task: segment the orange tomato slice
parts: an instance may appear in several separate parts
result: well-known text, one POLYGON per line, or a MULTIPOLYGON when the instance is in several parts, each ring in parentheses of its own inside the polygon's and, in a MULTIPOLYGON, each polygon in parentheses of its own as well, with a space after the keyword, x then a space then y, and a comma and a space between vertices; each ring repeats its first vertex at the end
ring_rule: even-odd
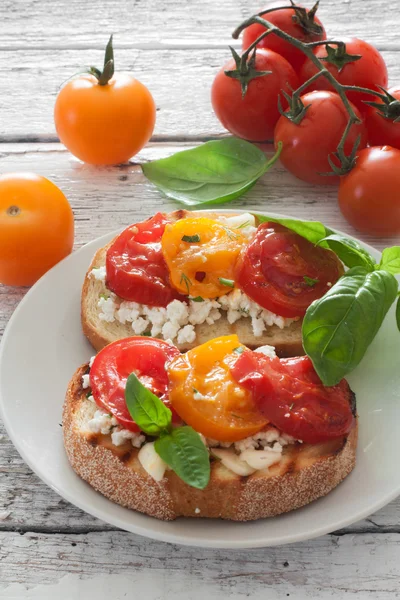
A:
POLYGON ((239 357, 238 348, 243 348, 236 334, 213 339, 171 360, 167 366, 167 370, 170 384, 169 399, 173 407, 182 419, 199 433, 219 441, 232 442, 240 440, 259 432, 268 422, 255 405, 250 392, 240 385, 232 378, 230 369, 239 357))
POLYGON ((211 219, 200 217, 179 220, 173 224, 167 225, 161 241, 163 254, 170 273, 170 280, 173 287, 182 293, 194 297, 213 298, 224 295, 231 291, 234 286, 234 270, 240 251, 244 245, 248 243, 246 239, 239 231, 230 229, 211 219))

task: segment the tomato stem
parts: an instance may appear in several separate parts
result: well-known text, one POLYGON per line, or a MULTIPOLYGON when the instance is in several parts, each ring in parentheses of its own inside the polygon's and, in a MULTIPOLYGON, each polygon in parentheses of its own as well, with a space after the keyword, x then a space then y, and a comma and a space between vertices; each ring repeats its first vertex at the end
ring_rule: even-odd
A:
POLYGON ((111 34, 105 50, 105 55, 103 68, 102 72, 101 70, 93 66, 88 69, 88 73, 94 76, 97 80, 99 85, 104 86, 108 84, 114 74, 114 62, 113 39, 113 34, 111 34))
MULTIPOLYGON (((327 55, 337 53, 339 58, 350 61, 359 59, 355 56, 349 57, 346 53, 346 47, 344 41, 326 40, 315 42, 305 43, 293 37, 262 17, 276 8, 263 11, 247 19, 233 31, 232 38, 237 39, 242 31, 251 25, 256 24, 262 25, 266 30, 242 53, 241 60, 245 64, 250 53, 256 48, 260 41, 272 33, 287 42, 302 52, 317 68, 318 72, 293 92, 291 97, 284 91, 283 96, 289 101, 289 111, 283 111, 280 99, 278 97, 278 107, 282 115, 298 125, 305 115, 307 110, 300 98, 300 94, 314 81, 321 76, 325 77, 340 97, 349 116, 349 120, 344 131, 334 156, 341 163, 339 168, 331 157, 327 157, 333 171, 328 175, 343 175, 350 171, 355 164, 356 154, 360 139, 356 141, 350 154, 346 156, 344 149, 346 140, 353 125, 361 123, 360 119, 355 112, 346 95, 347 90, 368 93, 388 102, 387 97, 376 91, 355 86, 347 86, 340 84, 334 76, 314 53, 312 48, 323 44, 327 47, 327 55), (336 50, 331 47, 329 52, 329 44, 338 46, 336 50)), ((314 12, 317 7, 317 3, 314 12)))

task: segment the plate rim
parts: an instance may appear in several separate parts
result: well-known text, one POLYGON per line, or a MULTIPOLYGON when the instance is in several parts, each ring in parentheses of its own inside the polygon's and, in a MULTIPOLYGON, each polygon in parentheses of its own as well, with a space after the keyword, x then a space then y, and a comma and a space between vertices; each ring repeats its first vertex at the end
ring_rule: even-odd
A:
MULTIPOLYGON (((7 416, 6 405, 4 401, 0 381, 0 415, 7 433, 14 446, 23 460, 33 472, 40 479, 60 496, 81 510, 104 522, 128 532, 154 540, 187 546, 218 549, 240 549, 270 547, 310 540, 337 531, 365 518, 383 507, 400 495, 400 484, 391 493, 359 513, 357 517, 349 516, 328 525, 319 527, 307 533, 287 534, 265 541, 248 539, 222 540, 224 539, 209 540, 201 538, 192 539, 173 532, 166 533, 149 529, 144 525, 127 523, 116 515, 106 516, 101 510, 82 502, 66 490, 61 493, 58 487, 36 466, 19 442, 18 436, 7 416)), ((101 247, 101 242, 105 243, 125 228, 119 228, 96 238, 84 244, 50 269, 31 287, 17 306, 9 320, 4 330, 0 345, 0 366, 6 352, 8 339, 14 323, 18 318, 20 312, 30 300, 31 296, 55 270, 61 270, 67 262, 74 261, 77 254, 85 252, 91 247, 101 247)), ((381 252, 369 244, 353 236, 334 228, 334 232, 350 238, 354 239, 373 255, 381 256, 381 252)), ((297 220, 304 220, 294 216, 266 211, 273 218, 285 218, 297 220)), ((257 209, 239 209, 235 207, 234 212, 242 213, 265 214, 257 209)), ((232 212, 232 209, 218 209, 217 212, 232 212)), ((171 527, 175 521, 170 521, 171 527)), ((208 208, 203 211, 210 212, 208 208)), ((108 502, 112 501, 106 498, 108 502)))

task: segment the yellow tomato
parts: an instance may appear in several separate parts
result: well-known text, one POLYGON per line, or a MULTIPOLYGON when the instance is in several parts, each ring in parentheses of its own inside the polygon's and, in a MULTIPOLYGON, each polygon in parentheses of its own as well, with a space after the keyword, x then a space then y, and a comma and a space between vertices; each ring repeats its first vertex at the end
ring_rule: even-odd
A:
POLYGON ((260 431, 268 422, 255 405, 250 393, 234 381, 230 373, 230 368, 240 355, 235 351, 242 346, 236 334, 217 338, 207 342, 175 358, 168 364, 167 369, 170 384, 169 399, 173 407, 181 418, 198 432, 206 436, 220 441, 233 442, 250 436, 260 431))
POLYGON ((171 284, 180 292, 194 297, 213 298, 224 295, 231 291, 234 286, 234 270, 240 251, 247 242, 246 238, 237 230, 232 230, 211 219, 201 217, 184 219, 166 226, 161 242, 163 254, 170 273, 171 284))
POLYGON ((0 283, 15 286, 26 286, 31 285, 53 266, 72 251, 74 238, 74 220, 72 210, 66 198, 59 188, 46 178, 30 173, 13 173, 0 176, 0 283))
POLYGON ((146 86, 129 74, 114 74, 112 44, 110 39, 106 52, 106 59, 110 58, 108 69, 104 67, 103 73, 92 67, 91 73, 74 78, 63 87, 57 96, 54 113, 55 125, 59 138, 72 154, 86 163, 97 165, 113 165, 126 162, 140 150, 150 139, 155 125, 156 109, 153 98, 146 86))

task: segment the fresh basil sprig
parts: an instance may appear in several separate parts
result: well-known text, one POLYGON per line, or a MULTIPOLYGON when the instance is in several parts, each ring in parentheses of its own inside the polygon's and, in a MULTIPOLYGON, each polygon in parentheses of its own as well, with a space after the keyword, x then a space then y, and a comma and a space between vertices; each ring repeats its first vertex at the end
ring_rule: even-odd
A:
POLYGON ((207 450, 198 433, 188 426, 184 426, 172 430, 169 434, 162 436, 156 440, 154 446, 156 451, 159 455, 183 481, 198 489, 203 489, 207 486, 210 476, 210 462, 207 450))
POLYGON ((356 267, 346 272, 323 297, 313 302, 308 309, 303 321, 302 330, 304 350, 311 359, 316 370, 324 385, 329 386, 335 385, 359 364, 381 325, 398 292, 398 283, 394 276, 386 271, 380 270, 370 272, 360 267, 356 267))
POLYGON ((171 427, 172 414, 162 401, 143 385, 133 372, 128 376, 125 392, 125 397, 128 410, 132 418, 144 433, 151 436, 158 437, 154 446, 156 451, 159 455, 186 484, 199 489, 203 489, 207 486, 210 476, 210 463, 208 451, 197 432, 189 426, 175 428, 171 427))
POLYGON ((143 173, 154 185, 168 197, 189 206, 218 204, 231 201, 246 193, 267 170, 275 163, 279 156, 283 145, 278 143, 278 151, 269 161, 261 150, 252 143, 234 137, 230 137, 225 139, 207 142, 195 148, 179 152, 167 158, 157 160, 142 165, 143 173))
MULTIPOLYGON (((306 353, 311 359, 320 378, 326 386, 335 385, 358 365, 379 329, 390 307, 396 298, 398 283, 394 275, 400 274, 400 247, 396 246, 383 251, 379 266, 370 254, 356 241, 335 233, 318 221, 305 221, 255 214, 256 218, 261 222, 274 222, 283 225, 316 245, 332 250, 349 269, 323 297, 313 302, 307 310, 302 326, 303 346, 306 353)), ((397 325, 400 331, 400 298, 396 308, 397 325)))
POLYGON ((143 385, 134 373, 131 373, 127 380, 125 391, 125 397, 128 410, 132 418, 142 431, 148 435, 155 436, 160 435, 163 431, 168 430, 171 423, 172 414, 169 408, 155 395, 143 385))
POLYGON ((393 274, 400 274, 400 246, 395 246, 383 250, 381 260, 378 268, 385 270, 393 274))

